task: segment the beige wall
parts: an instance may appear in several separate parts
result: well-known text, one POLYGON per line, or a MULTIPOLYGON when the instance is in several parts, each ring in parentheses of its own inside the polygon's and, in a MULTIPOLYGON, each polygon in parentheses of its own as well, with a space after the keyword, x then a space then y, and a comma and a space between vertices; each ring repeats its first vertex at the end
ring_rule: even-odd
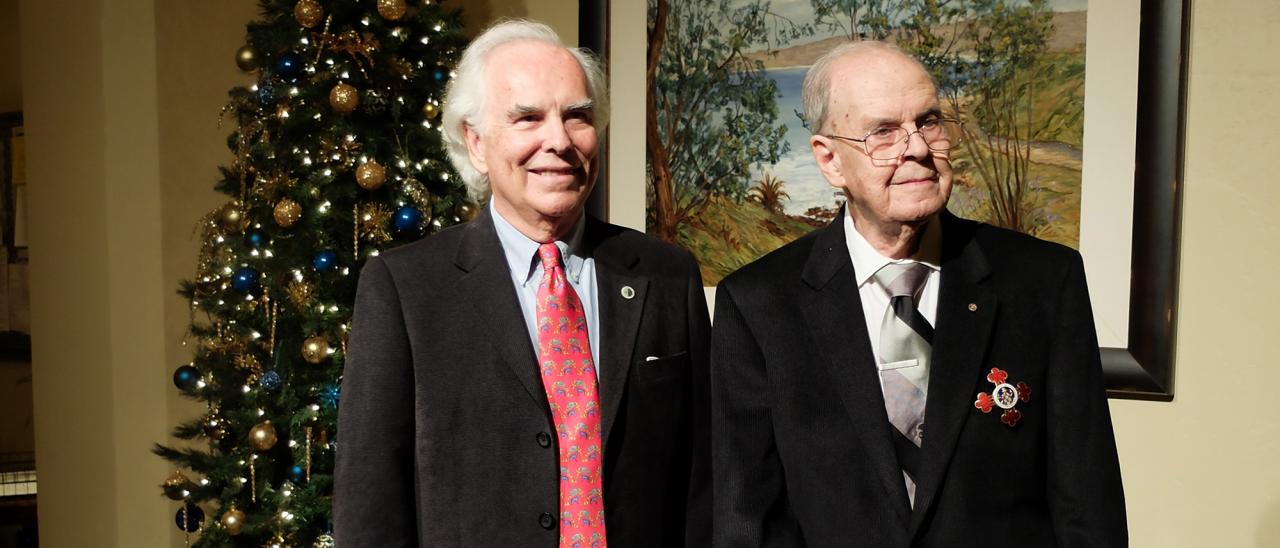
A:
POLYGON ((1280 3, 1246 0, 1220 0, 1216 2, 1193 2, 1177 344, 1176 399, 1172 404, 1117 401, 1111 402, 1128 495, 1131 531, 1135 546, 1280 546, 1280 468, 1275 465, 1280 454, 1280 372, 1272 346, 1279 326, 1280 288, 1273 280, 1279 266, 1280 190, 1267 159, 1280 150, 1280 133, 1249 129, 1269 120, 1275 90, 1280 89, 1280 3))
MULTIPOLYGON (((170 517, 177 506, 158 496, 155 486, 169 470, 146 450, 192 409, 167 380, 174 366, 187 358, 180 343, 187 316, 182 301, 172 295, 178 280, 192 273, 198 242, 189 236, 195 219, 222 201, 211 189, 218 165, 230 160, 216 116, 228 88, 246 81, 230 60, 256 10, 253 0, 219 3, 125 0, 104 11, 99 1, 71 11, 39 0, 22 0, 22 94, 28 119, 35 394, 43 546, 163 546, 177 543, 170 517)), ((1194 5, 1183 232, 1176 402, 1111 402, 1126 479, 1133 546, 1280 546, 1280 470, 1270 465, 1280 451, 1279 371, 1260 344, 1279 326, 1280 290, 1269 278, 1280 262, 1276 255, 1280 193, 1260 156, 1280 149, 1280 137, 1255 129, 1266 124, 1271 89, 1280 89, 1280 67, 1269 54, 1280 50, 1280 4, 1247 0, 1221 0, 1210 6, 1194 5), (1248 287, 1243 296, 1222 303, 1223 287, 1248 287)), ((643 30, 615 25, 613 68, 615 90, 613 215, 633 227, 642 222, 643 114, 636 109, 643 89, 643 30)), ((492 16, 515 16, 549 20, 572 42, 577 37, 575 0, 490 1, 469 4, 468 28, 479 28, 492 16)), ((626 1, 613 5, 615 20, 643 20, 643 3, 626 1)), ((12 0, 0 0, 0 36, 8 23, 12 0)), ((0 61, 0 111, 4 108, 5 65, 0 61)))

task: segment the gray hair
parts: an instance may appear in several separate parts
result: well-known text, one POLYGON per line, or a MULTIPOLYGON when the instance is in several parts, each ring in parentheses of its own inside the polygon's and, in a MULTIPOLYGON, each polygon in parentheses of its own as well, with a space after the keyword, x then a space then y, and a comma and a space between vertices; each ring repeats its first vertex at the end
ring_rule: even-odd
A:
POLYGON ((833 48, 813 63, 806 73, 802 88, 802 97, 805 117, 812 135, 821 134, 827 122, 829 112, 831 85, 830 69, 837 60, 848 55, 876 52, 898 54, 914 62, 933 81, 932 76, 923 64, 916 57, 894 44, 875 40, 862 40, 843 43, 833 48))
POLYGON ((604 71, 599 60, 586 49, 566 47, 558 35, 547 25, 533 21, 516 19, 499 21, 485 30, 466 48, 454 70, 455 74, 447 86, 442 112, 442 128, 447 152, 452 165, 462 178, 472 199, 483 204, 490 196, 489 178, 475 169, 470 162, 464 127, 469 127, 474 131, 481 131, 488 90, 485 74, 490 54, 500 46, 518 41, 537 41, 564 48, 575 57, 585 76, 590 97, 593 102, 593 125, 598 133, 607 126, 609 110, 607 85, 604 71))

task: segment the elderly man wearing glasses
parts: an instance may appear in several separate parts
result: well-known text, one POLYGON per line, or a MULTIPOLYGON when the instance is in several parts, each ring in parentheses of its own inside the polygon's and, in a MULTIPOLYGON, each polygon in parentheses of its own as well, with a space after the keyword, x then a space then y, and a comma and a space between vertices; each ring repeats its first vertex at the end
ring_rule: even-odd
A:
POLYGON ((841 45, 817 61, 806 76, 803 91, 814 159, 827 181, 846 195, 846 210, 833 223, 737 271, 718 286, 712 346, 712 431, 715 546, 1124 546, 1127 540, 1123 491, 1081 257, 1069 248, 953 216, 945 210, 952 184, 951 157, 960 150, 961 125, 940 108, 935 84, 920 62, 891 45, 869 41, 841 45))

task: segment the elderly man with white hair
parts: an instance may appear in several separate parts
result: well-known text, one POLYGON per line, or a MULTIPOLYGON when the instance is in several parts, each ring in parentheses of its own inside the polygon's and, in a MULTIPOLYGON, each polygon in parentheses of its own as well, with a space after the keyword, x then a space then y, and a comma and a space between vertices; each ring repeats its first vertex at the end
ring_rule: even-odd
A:
POLYGON ((372 258, 361 273, 343 385, 334 503, 336 542, 345 548, 415 546, 625 547, 707 546, 710 537, 708 349, 709 323, 698 267, 688 253, 633 231, 586 216, 584 207, 598 173, 598 140, 609 119, 603 70, 589 53, 565 46, 549 27, 529 21, 506 21, 488 29, 465 50, 446 95, 442 118, 450 157, 477 202, 489 202, 474 220, 372 258))

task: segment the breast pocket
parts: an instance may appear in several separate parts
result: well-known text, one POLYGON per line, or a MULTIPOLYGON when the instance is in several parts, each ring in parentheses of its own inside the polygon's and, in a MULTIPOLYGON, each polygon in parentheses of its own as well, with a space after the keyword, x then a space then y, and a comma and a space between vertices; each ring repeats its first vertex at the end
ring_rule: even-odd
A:
POLYGON ((682 351, 674 354, 663 356, 644 356, 635 366, 638 370, 638 379, 645 383, 655 383, 667 380, 683 378, 688 375, 689 363, 689 356, 687 351, 682 351))

